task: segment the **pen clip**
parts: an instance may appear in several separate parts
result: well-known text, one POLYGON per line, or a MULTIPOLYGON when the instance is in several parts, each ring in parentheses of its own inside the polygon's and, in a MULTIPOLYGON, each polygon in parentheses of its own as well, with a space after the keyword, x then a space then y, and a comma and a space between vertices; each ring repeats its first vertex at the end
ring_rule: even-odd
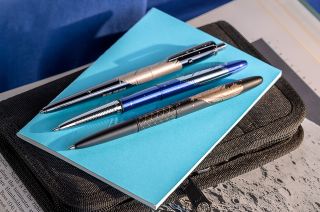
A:
POLYGON ((209 42, 206 42, 186 50, 182 52, 176 54, 168 58, 168 62, 178 61, 183 64, 182 65, 186 64, 190 64, 197 60, 210 55, 216 53, 217 46, 215 42, 211 41, 207 41, 209 42))

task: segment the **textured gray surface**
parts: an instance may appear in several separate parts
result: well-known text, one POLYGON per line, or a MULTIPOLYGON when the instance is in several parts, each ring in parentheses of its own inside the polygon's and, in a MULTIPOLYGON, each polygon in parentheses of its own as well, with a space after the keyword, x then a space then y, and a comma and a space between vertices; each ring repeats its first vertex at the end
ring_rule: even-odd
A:
MULTIPOLYGON (((212 203, 210 211, 320 211, 320 127, 309 120, 303 121, 303 127, 305 131, 305 137, 301 146, 296 150, 289 154, 250 172, 237 177, 223 183, 214 188, 210 187, 202 191, 212 203)), ((180 201, 160 207, 159 211, 191 211, 191 204, 187 198, 182 198, 180 201)))

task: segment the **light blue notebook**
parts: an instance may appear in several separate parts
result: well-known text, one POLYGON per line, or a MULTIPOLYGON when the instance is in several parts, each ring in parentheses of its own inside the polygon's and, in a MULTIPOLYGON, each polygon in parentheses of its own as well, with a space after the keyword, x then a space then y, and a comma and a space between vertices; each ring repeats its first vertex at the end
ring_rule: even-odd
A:
MULTIPOLYGON (((39 114, 35 117, 19 132, 18 136, 68 162, 147 205, 155 209, 165 200, 237 123, 269 88, 274 84, 281 74, 279 70, 227 44, 225 49, 214 56, 165 77, 111 96, 99 98, 58 111, 46 114, 39 114), (239 96, 212 106, 202 110, 148 129, 141 132, 106 143, 78 150, 68 150, 69 146, 80 139, 120 122, 174 102, 199 92, 229 81, 259 75, 265 79, 261 85, 239 96), (203 87, 165 100, 150 104, 123 114, 118 114, 100 119, 80 126, 56 132, 51 131, 54 127, 68 119, 117 98, 178 76, 186 74, 214 64, 240 59, 249 61, 247 68, 227 78, 219 80, 203 87)), ((166 57, 197 44, 212 40, 217 43, 221 41, 158 10, 152 9, 120 39, 58 96, 53 101, 69 95, 133 70, 164 60, 166 57)))

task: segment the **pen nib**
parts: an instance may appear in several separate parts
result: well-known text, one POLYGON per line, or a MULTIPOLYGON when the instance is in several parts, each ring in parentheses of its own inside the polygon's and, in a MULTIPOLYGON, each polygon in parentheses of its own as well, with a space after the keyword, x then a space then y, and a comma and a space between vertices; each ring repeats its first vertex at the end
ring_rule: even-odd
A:
POLYGON ((44 107, 40 110, 40 113, 45 113, 49 112, 53 109, 56 109, 51 107, 53 106, 48 105, 44 107))
POLYGON ((74 150, 75 149, 75 145, 71 145, 69 148, 69 150, 74 150))
POLYGON ((60 129, 60 127, 57 127, 52 130, 54 131, 59 131, 60 129))

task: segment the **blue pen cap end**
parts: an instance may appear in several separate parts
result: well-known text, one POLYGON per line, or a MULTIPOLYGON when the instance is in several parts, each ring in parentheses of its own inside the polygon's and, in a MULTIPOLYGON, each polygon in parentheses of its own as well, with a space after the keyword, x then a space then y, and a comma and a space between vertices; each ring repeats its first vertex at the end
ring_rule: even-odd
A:
POLYGON ((224 64, 224 68, 228 69, 230 73, 231 74, 232 74, 245 68, 247 65, 248 64, 247 61, 243 60, 239 60, 230 62, 224 64))

